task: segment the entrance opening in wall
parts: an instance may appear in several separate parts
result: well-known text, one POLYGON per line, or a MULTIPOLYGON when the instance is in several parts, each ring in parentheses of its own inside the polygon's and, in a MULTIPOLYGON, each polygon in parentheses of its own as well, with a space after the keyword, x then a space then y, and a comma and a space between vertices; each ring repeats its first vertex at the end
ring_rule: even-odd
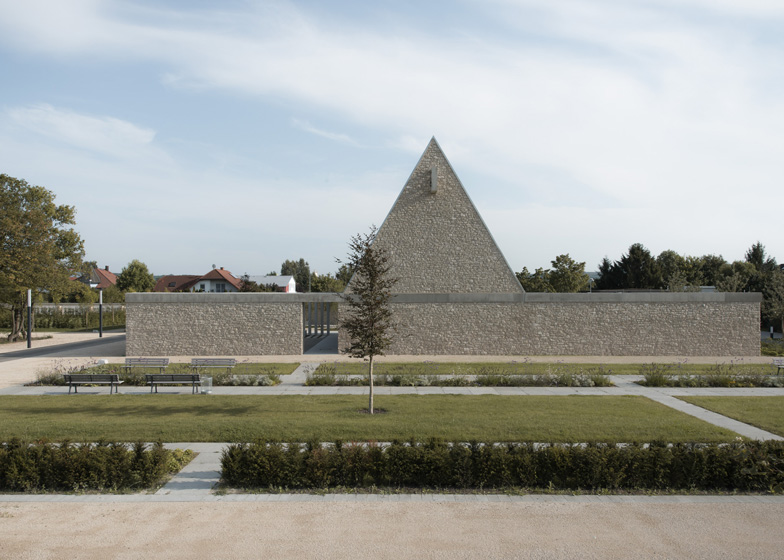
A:
POLYGON ((322 302, 313 301, 303 303, 303 354, 338 354, 338 333, 337 326, 338 322, 337 303, 333 302, 322 302))

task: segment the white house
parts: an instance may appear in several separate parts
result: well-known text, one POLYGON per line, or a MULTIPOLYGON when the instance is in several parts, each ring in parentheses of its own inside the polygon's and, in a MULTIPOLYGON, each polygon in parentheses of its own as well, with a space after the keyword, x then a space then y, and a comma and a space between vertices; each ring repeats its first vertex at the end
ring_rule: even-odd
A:
POLYGON ((296 293, 296 284, 294 276, 282 275, 284 276, 262 276, 258 275, 252 276, 248 275, 248 279, 254 282, 260 286, 275 285, 280 291, 288 293, 296 293))

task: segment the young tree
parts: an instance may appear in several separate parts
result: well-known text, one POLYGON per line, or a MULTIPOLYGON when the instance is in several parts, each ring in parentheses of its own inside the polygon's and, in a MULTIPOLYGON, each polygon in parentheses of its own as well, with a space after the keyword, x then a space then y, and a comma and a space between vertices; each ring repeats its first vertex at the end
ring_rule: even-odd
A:
POLYGON ((349 254, 346 262, 355 272, 350 284, 341 296, 348 306, 348 313, 343 314, 339 326, 345 330, 349 339, 349 344, 344 350, 352 357, 366 359, 368 363, 369 395, 369 413, 374 414, 374 392, 373 363, 375 356, 383 355, 392 343, 392 329, 390 301, 393 287, 398 280, 390 276, 391 263, 388 251, 373 244, 377 233, 377 228, 373 225, 367 235, 359 234, 351 238, 349 245, 349 254))
POLYGON ((117 277, 117 287, 124 292, 148 292, 152 291, 155 285, 155 280, 153 275, 149 271, 146 264, 136 259, 134 259, 123 269, 117 277))
POLYGON ((55 204, 55 195, 43 187, 30 185, 25 181, 0 173, 0 277, 0 305, 11 310, 12 324, 8 340, 13 341, 23 337, 27 290, 31 289, 36 295, 54 290, 62 292, 69 281, 71 271, 78 269, 84 254, 83 243, 78 233, 67 226, 75 224, 75 207, 55 204))

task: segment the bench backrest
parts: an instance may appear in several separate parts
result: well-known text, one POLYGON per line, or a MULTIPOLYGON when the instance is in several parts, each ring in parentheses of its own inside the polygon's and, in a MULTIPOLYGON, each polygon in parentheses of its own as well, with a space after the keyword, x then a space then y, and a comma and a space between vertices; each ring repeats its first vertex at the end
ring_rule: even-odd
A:
POLYGON ((64 374, 65 381, 66 383, 75 382, 119 382, 119 374, 64 374))
POLYGON ((192 366, 236 366, 236 359, 232 358, 194 358, 190 361, 192 366))
POLYGON ((166 366, 169 362, 169 358, 125 358, 125 366, 138 365, 161 366, 166 366))
POLYGON ((777 366, 784 366, 784 358, 774 358, 773 360, 773 364, 777 366))
POLYGON ((155 382, 189 382, 200 381, 200 377, 199 374, 146 374, 146 383, 155 382))

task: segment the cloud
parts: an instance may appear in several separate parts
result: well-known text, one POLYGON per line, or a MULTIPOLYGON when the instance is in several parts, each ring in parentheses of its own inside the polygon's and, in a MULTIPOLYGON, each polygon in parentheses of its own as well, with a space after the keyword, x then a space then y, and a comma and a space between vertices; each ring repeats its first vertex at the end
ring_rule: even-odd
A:
POLYGON ((155 131, 147 128, 143 128, 126 121, 106 116, 99 117, 80 114, 69 110, 58 109, 46 103, 6 109, 6 113, 12 123, 33 132, 75 148, 84 149, 116 157, 127 157, 147 148, 155 139, 155 131))
POLYGON ((359 145, 351 138, 345 134, 331 132, 317 128, 312 125, 307 121, 294 118, 291 122, 294 127, 309 133, 331 140, 356 146, 359 145))
MULTIPOLYGON (((436 136, 483 213, 503 248, 520 253, 509 262, 523 262, 525 249, 514 249, 519 222, 531 223, 537 233, 579 227, 573 242, 609 246, 620 230, 632 237, 621 249, 644 236, 661 236, 682 243, 692 240, 735 242, 746 231, 758 231, 758 198, 748 193, 764 193, 771 208, 784 204, 778 181, 784 173, 784 95, 784 48, 777 30, 784 15, 784 5, 778 1, 686 0, 622 2, 606 0, 543 2, 536 0, 466 1, 459 5, 467 19, 449 19, 449 25, 434 25, 438 12, 384 18, 372 8, 362 11, 337 8, 316 13, 300 4, 281 2, 241 3, 218 9, 173 11, 158 3, 93 2, 81 0, 62 13, 31 1, 3 5, 0 29, 15 48, 48 52, 53 57, 152 61, 167 88, 208 90, 282 107, 284 122, 308 133, 354 147, 357 128, 379 136, 378 144, 418 156, 432 134, 436 136), (345 122, 352 135, 326 130, 289 114, 326 115, 312 122, 345 122), (575 193, 592 203, 582 214, 573 207, 575 193), (730 218, 730 227, 713 226, 730 218)), ((26 107, 15 122, 50 138, 60 135, 73 145, 116 155, 154 145, 154 132, 128 123, 128 129, 103 117, 67 116, 67 111, 26 107)))

